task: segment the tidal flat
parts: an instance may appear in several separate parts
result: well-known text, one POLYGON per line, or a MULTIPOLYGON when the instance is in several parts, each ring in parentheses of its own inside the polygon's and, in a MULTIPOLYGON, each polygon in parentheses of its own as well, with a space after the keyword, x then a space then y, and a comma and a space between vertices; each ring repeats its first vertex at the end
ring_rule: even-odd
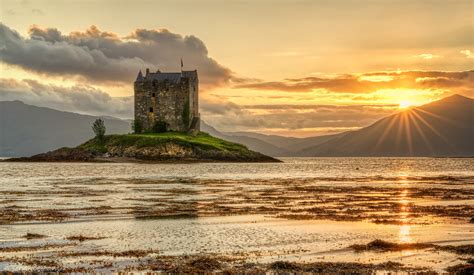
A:
POLYGON ((285 158, 283 163, 206 163, 184 164, 82 163, 0 163, 0 271, 49 271, 108 272, 129 271, 188 272, 203 270, 266 273, 297 271, 318 273, 339 272, 381 273, 438 272, 472 270, 474 235, 474 159, 388 158, 285 158))

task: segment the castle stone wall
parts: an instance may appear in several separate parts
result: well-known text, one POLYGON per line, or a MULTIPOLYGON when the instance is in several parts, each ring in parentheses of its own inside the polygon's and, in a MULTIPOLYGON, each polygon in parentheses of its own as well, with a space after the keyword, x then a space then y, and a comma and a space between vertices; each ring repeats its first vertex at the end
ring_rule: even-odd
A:
POLYGON ((198 86, 197 71, 183 73, 148 73, 143 77, 140 72, 134 84, 135 96, 135 120, 141 123, 145 131, 150 131, 158 121, 167 122, 169 131, 178 131, 182 132, 199 130, 199 123, 192 126, 198 129, 191 129, 192 122, 199 119, 198 102, 198 86), (185 118, 186 113, 189 117, 185 118))

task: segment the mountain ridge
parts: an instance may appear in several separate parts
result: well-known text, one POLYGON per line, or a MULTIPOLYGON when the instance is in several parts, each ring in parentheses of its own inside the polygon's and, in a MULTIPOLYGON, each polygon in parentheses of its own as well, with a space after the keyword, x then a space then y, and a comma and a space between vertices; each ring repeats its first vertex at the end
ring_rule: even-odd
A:
MULTIPOLYGON (((95 119, 100 118, 97 116, 85 115, 26 104, 20 101, 0 101, 0 136, 0 156, 5 157, 29 156, 61 147, 75 146, 93 137, 91 126, 95 119)), ((106 117, 102 117, 106 124, 108 133, 114 134, 125 133, 131 131, 130 123, 124 121, 116 118, 111 119, 106 117)))
POLYGON ((302 156, 342 156, 365 157, 371 156, 378 157, 402 156, 449 157, 453 156, 468 157, 474 156, 474 107, 474 100, 460 95, 455 95, 417 107, 414 107, 381 119, 368 126, 318 145, 307 148, 302 152, 302 156))
MULTIPOLYGON (((251 150, 275 157, 347 156, 422 156, 435 157, 458 156, 474 156, 474 148, 470 141, 474 139, 474 100, 460 95, 455 95, 420 106, 416 107, 385 117, 366 127, 353 131, 330 135, 301 138, 280 136, 249 132, 222 132, 202 121, 201 130, 224 140, 243 144, 251 150), (406 138, 410 136, 411 142, 406 138)), ((61 147, 73 147, 92 137, 91 124, 99 117, 68 112, 26 104, 20 101, 0 101, 0 125, 2 130, 0 134, 0 156, 5 157, 29 156, 61 147)), ((108 134, 124 134, 131 131, 130 121, 106 116, 101 116, 105 121, 108 134)))

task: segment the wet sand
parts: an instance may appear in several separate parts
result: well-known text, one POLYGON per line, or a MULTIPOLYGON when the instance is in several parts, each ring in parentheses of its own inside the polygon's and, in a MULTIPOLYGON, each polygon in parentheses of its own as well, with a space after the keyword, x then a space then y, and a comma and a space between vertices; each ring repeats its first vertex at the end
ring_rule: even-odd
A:
MULTIPOLYGON (((386 224, 429 224, 442 222, 446 219, 461 222, 470 220, 474 215, 472 179, 453 185, 451 179, 423 179, 419 185, 412 179, 409 184, 400 183, 395 186, 388 186, 371 182, 372 186, 359 185, 356 179, 343 179, 334 186, 333 182, 315 184, 313 179, 232 180, 179 179, 165 180, 132 179, 114 180, 97 178, 84 180, 52 181, 37 188, 29 186, 19 187, 14 190, 0 190, 0 224, 27 222, 120 218, 151 219, 164 218, 189 218, 252 214, 289 219, 314 220, 363 221, 386 224), (423 181, 436 181, 424 186, 423 181)), ((400 181, 400 179, 384 179, 384 181, 400 181)))
MULTIPOLYGON (((146 271, 181 272, 203 270, 226 271, 282 272, 290 270, 319 273, 359 271, 369 273, 376 271, 385 272, 435 271, 440 272, 469 265, 474 241, 474 224, 469 222, 474 215, 474 176, 467 172, 456 175, 416 174, 386 176, 376 175, 360 176, 355 171, 347 176, 310 176, 288 178, 267 176, 254 178, 177 176, 169 177, 139 176, 138 172, 128 177, 111 172, 109 176, 85 176, 84 167, 68 164, 51 177, 42 176, 40 170, 21 180, 14 172, 39 168, 15 163, 13 169, 5 170, 6 179, 0 182, 0 270, 19 271, 146 271), (378 246, 370 245, 375 239, 390 243, 383 249, 368 249, 378 246)), ((103 164, 103 169, 148 169, 137 166, 114 166, 103 164)), ((192 167, 200 172, 218 168, 214 164, 192 167)), ((165 171, 170 166, 157 166, 165 171)), ((149 170, 158 167, 150 165, 149 170)))

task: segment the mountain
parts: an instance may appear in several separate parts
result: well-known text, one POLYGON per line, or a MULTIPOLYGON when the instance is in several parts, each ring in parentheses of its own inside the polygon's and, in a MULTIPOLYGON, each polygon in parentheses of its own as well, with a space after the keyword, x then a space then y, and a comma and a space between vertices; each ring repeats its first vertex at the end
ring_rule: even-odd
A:
POLYGON ((382 119, 367 127, 336 137, 318 145, 307 148, 298 153, 303 156, 423 156, 440 157, 457 156, 470 157, 474 156, 474 100, 460 95, 454 95, 422 106, 409 109, 382 119))
POLYGON ((328 141, 332 139, 340 137, 347 134, 349 132, 345 132, 337 134, 309 137, 305 138, 301 138, 285 147, 288 150, 292 152, 292 156, 301 156, 301 151, 305 152, 304 151, 304 149, 318 145, 328 141))
MULTIPOLYGON (((99 117, 67 112, 65 112, 43 107, 39 107, 25 104, 20 101, 2 101, 0 105, 0 157, 10 157, 29 156, 59 148, 60 147, 73 147, 93 137, 91 126, 94 120, 99 117)), ((210 126, 203 121, 201 127, 203 132, 207 132, 214 136, 233 142, 244 144, 250 149, 267 155, 276 156, 290 156, 291 152, 260 139, 247 136, 243 133, 237 134, 228 133, 223 133, 210 126)), ((108 134, 123 134, 131 131, 129 120, 122 120, 107 116, 102 116, 105 122, 108 134)))
MULTIPOLYGON (((91 127, 92 123, 99 117, 94 116, 84 115, 68 112, 64 112, 48 108, 34 106, 25 104, 19 101, 2 101, 0 105, 0 156, 5 157, 29 156, 59 148, 76 146, 94 136, 91 127)), ((122 120, 109 117, 103 117, 107 130, 108 134, 126 133, 131 131, 130 123, 122 120)))
POLYGON ((203 121, 201 123, 201 131, 207 132, 217 137, 230 141, 246 145, 249 149, 268 155, 276 157, 289 157, 291 156, 296 157, 301 154, 299 151, 305 148, 317 145, 346 133, 332 135, 318 136, 305 138, 287 137, 275 135, 269 135, 251 132, 220 132, 203 121))
POLYGON ((291 152, 285 149, 266 141, 259 138, 252 137, 250 133, 224 133, 217 130, 203 121, 201 121, 201 130, 210 134, 216 137, 229 141, 238 143, 243 144, 252 150, 271 156, 290 156, 291 152))
MULTIPOLYGON (((43 107, 39 107, 25 104, 19 101, 2 101, 0 105, 0 157, 11 157, 28 156, 52 150, 61 147, 74 147, 94 136, 91 127, 94 120, 99 117, 67 112, 65 112, 43 107)), ((207 132, 214 136, 233 142, 244 144, 250 149, 267 155, 276 156, 290 156, 293 152, 265 140, 266 136, 273 140, 279 136, 274 136, 260 135, 261 139, 252 137, 253 133, 222 133, 217 130, 203 121, 201 127, 203 132, 207 132)), ((130 132, 131 120, 122 120, 107 116, 102 116, 105 122, 108 134, 122 134, 130 132)), ((292 138, 280 137, 283 142, 285 139, 299 141, 300 139, 292 138)))
MULTIPOLYGON (((279 157, 286 156, 442 156, 474 156, 474 106, 473 99, 456 95, 420 107, 412 108, 382 119, 371 125, 360 130, 331 135, 302 138, 287 137, 249 132, 221 132, 202 121, 201 130, 221 139, 246 145, 249 149, 266 155, 279 157)), ((5 101, 0 103, 0 156, 7 157, 28 156, 62 147, 74 147, 94 136, 90 125, 99 117, 59 111, 52 109, 28 105, 18 101, 5 101)), ((121 134, 130 132, 130 121, 117 119, 112 117, 102 117, 107 127, 107 134, 121 134)))

